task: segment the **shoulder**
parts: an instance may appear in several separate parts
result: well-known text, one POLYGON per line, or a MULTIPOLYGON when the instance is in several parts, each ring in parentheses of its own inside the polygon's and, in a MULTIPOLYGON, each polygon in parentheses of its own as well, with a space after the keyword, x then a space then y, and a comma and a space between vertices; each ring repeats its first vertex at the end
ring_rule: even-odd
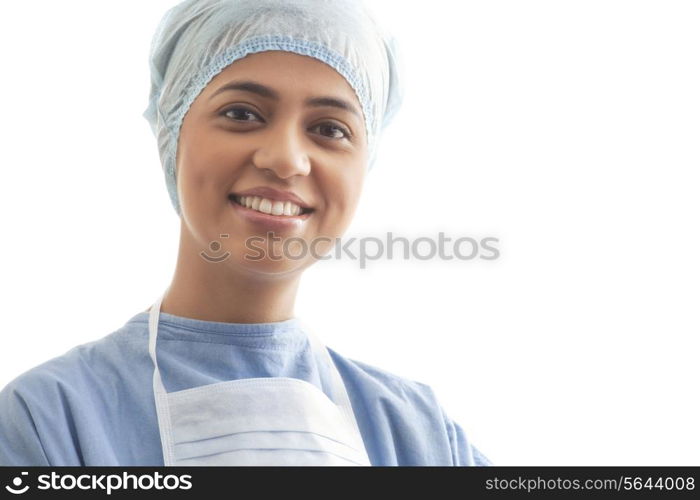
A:
POLYGON ((350 384, 362 385, 373 388, 375 390, 405 401, 409 400, 413 403, 417 403, 430 408, 434 408, 437 402, 433 389, 428 385, 412 379, 398 375, 390 371, 353 359, 345 357, 333 350, 329 349, 334 362, 338 365, 341 374, 350 379, 350 384))
POLYGON ((50 392, 65 389, 77 390, 103 379, 124 368, 121 362, 126 358, 143 351, 145 341, 139 331, 131 325, 125 325, 119 329, 99 339, 76 346, 59 356, 55 357, 36 366, 19 375, 4 388, 3 392, 11 392, 32 399, 37 395, 45 395, 50 392))
POLYGON ((426 384, 356 360, 347 358, 330 349, 331 355, 346 383, 349 393, 354 392, 356 396, 355 401, 362 405, 374 424, 381 420, 382 425, 390 427, 393 443, 403 441, 402 450, 394 449, 386 463, 416 465, 491 465, 490 461, 470 442, 461 426, 450 418, 445 412, 432 387, 426 384))
POLYGON ((44 465, 55 463, 79 465, 80 459, 75 452, 71 455, 72 441, 75 437, 76 422, 85 423, 92 426, 99 420, 99 413, 104 406, 105 394, 114 394, 120 391, 122 374, 130 369, 127 360, 137 350, 135 338, 139 334, 126 326, 98 340, 76 346, 63 354, 30 369, 10 381, 0 392, 0 441, 4 443, 0 448, 0 465, 44 465))

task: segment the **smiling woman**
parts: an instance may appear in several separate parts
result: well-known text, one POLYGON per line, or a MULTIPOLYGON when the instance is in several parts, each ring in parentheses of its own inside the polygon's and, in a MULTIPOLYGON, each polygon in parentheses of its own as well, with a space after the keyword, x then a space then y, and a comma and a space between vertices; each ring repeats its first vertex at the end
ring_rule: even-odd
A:
POLYGON ((331 240, 342 235, 351 221, 360 197, 367 164, 367 134, 359 110, 361 106, 351 86, 330 66, 310 57, 282 51, 265 51, 237 60, 214 78, 194 101, 184 118, 180 134, 176 164, 179 201, 182 213, 182 246, 175 279, 163 304, 163 311, 182 316, 207 318, 230 322, 259 322, 283 320, 292 316, 293 297, 301 271, 316 260, 310 252, 298 259, 274 259, 271 255, 281 255, 288 238, 300 238, 307 242, 331 240), (220 239, 221 234, 233 235, 222 241, 222 250, 232 255, 224 264, 231 275, 223 282, 216 279, 223 270, 200 258, 197 251, 220 239), (264 238, 269 230, 281 237, 272 241, 264 259, 249 260, 249 237, 264 238), (256 287, 261 272, 276 284, 274 307, 250 290, 257 290, 269 297, 269 290, 256 287), (232 283, 250 283, 244 287, 230 287, 232 283))
POLYGON ((293 313, 301 274, 331 248, 328 243, 344 233, 353 218, 380 134, 402 102, 395 45, 360 2, 352 0, 186 0, 166 13, 153 41, 151 98, 145 114, 156 137, 170 198, 180 218, 180 246, 173 280, 149 310, 136 314, 123 327, 103 339, 79 347, 18 377, 0 393, 0 465, 489 465, 489 461, 471 445, 461 428, 446 416, 430 387, 348 358, 327 348, 293 313), (288 255, 290 240, 316 251, 288 255), (251 241, 264 245, 251 253, 251 241))

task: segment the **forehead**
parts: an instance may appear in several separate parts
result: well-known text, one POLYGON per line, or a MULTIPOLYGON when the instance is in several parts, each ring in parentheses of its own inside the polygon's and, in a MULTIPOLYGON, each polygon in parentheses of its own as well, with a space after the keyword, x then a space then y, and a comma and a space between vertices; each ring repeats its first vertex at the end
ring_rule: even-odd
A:
POLYGON ((257 81, 264 85, 276 89, 283 97, 285 93, 298 92, 309 94, 335 94, 339 97, 350 99, 360 106, 356 94, 346 79, 330 66, 312 57, 284 51, 266 51, 248 55, 234 62, 214 77, 204 89, 204 93, 213 93, 220 87, 233 79, 243 79, 257 81))

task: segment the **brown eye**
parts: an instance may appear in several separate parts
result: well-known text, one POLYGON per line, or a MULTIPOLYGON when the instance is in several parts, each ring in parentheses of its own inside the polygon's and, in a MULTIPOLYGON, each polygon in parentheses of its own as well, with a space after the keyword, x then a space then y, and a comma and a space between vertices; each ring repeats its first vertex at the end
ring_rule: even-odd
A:
POLYGON ((242 107, 231 107, 221 113, 222 115, 235 121, 242 122, 248 122, 255 121, 255 118, 259 119, 262 121, 258 115, 254 112, 246 108, 242 107), (254 117, 254 119, 250 119, 249 117, 254 117))
POLYGON ((334 139, 342 139, 344 138, 349 139, 351 135, 348 130, 335 124, 331 123, 326 123, 318 125, 313 129, 319 129, 321 134, 321 135, 334 139))

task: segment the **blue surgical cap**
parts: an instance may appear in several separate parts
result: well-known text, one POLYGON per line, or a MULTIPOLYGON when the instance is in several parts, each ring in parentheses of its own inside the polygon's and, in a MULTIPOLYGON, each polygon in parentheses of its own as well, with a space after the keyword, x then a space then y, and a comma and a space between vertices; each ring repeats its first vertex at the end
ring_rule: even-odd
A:
POLYGON ((151 86, 148 106, 143 115, 148 121, 155 136, 170 198, 177 213, 181 214, 176 185, 176 151, 183 118, 194 100, 214 77, 233 62, 250 54, 273 50, 286 51, 315 58, 330 66, 346 79, 356 94, 364 116, 369 156, 368 169, 375 163, 378 137, 402 104, 403 90, 398 78, 402 65, 394 38, 378 24, 366 5, 360 0, 185 0, 166 12, 153 38, 150 57, 151 86))

